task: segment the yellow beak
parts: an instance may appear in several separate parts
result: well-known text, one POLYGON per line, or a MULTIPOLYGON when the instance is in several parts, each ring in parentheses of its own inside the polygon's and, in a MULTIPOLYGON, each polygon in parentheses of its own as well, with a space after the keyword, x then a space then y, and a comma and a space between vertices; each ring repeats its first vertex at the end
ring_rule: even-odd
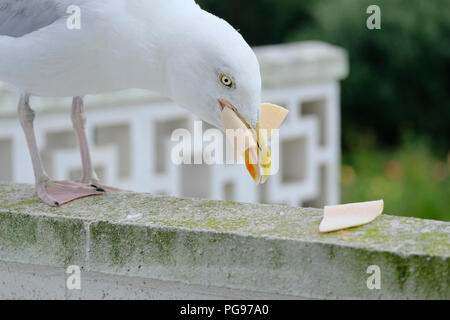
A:
POLYGON ((281 107, 271 104, 263 103, 261 107, 259 120, 255 130, 250 128, 248 124, 238 113, 235 107, 225 100, 219 98, 219 103, 222 110, 222 123, 226 131, 228 140, 234 142, 234 148, 237 155, 240 156, 244 155, 245 165, 250 175, 257 184, 262 184, 267 180, 271 173, 271 155, 267 142, 271 135, 273 129, 277 129, 287 115, 288 111, 281 107), (245 141, 245 143, 236 143, 235 136, 240 141, 245 141))

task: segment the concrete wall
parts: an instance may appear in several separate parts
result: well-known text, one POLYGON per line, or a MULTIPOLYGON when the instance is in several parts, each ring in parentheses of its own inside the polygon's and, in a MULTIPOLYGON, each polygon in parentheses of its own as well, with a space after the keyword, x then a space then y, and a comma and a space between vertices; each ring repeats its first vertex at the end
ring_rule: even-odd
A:
POLYGON ((246 299, 284 298, 371 299, 450 299, 450 223, 384 215, 368 225, 321 235, 317 230, 322 217, 322 210, 273 205, 244 204, 185 198, 176 198, 146 194, 109 192, 104 195, 79 200, 58 208, 51 208, 41 203, 35 196, 32 186, 8 184, 0 184, 0 297, 9 299, 40 298, 63 299, 93 298, 100 299, 160 298, 179 299, 239 298, 246 299), (80 289, 73 289, 73 273, 67 274, 67 268, 74 265, 80 267, 80 289))

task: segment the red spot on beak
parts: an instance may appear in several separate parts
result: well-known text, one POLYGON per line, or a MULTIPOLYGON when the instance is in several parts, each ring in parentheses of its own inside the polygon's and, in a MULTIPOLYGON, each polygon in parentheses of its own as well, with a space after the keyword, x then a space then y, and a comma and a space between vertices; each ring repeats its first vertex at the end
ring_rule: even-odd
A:
POLYGON ((259 172, 257 170, 257 164, 254 163, 254 158, 252 161, 250 158, 250 151, 248 148, 245 152, 245 165, 249 173, 253 179, 254 180, 256 181, 257 177, 258 175, 259 177, 259 172))
POLYGON ((248 171, 252 178, 255 180, 256 176, 255 166, 246 161, 245 164, 248 171))
POLYGON ((225 107, 229 106, 228 105, 228 102, 226 100, 222 99, 218 99, 220 110, 223 111, 225 107))

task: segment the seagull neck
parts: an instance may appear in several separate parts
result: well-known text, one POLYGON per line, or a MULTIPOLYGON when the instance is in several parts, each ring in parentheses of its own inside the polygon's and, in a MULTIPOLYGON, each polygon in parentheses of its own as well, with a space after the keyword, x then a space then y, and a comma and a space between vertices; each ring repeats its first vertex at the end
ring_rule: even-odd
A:
POLYGON ((203 10, 197 6, 185 10, 176 9, 162 19, 164 24, 170 26, 162 31, 155 40, 156 46, 158 49, 158 61, 163 61, 164 76, 163 77, 165 88, 164 94, 171 98, 178 103, 180 99, 186 102, 186 95, 178 96, 183 91, 189 91, 193 94, 195 90, 188 89, 194 85, 192 78, 196 75, 203 74, 202 66, 206 60, 203 55, 209 44, 204 29, 208 27, 204 18, 210 14, 203 10))
POLYGON ((132 71, 139 75, 136 79, 140 83, 139 88, 150 90, 169 97, 173 99, 170 77, 177 77, 177 68, 173 67, 174 61, 184 60, 189 62, 189 57, 186 53, 192 38, 197 34, 194 29, 195 25, 194 21, 198 20, 205 12, 192 1, 193 5, 188 2, 183 2, 183 6, 179 1, 171 1, 173 2, 153 10, 157 10, 158 14, 153 13, 151 22, 143 15, 140 20, 142 28, 137 32, 138 38, 131 41, 136 43, 140 43, 140 48, 136 58, 137 61, 131 63, 136 67, 132 71))

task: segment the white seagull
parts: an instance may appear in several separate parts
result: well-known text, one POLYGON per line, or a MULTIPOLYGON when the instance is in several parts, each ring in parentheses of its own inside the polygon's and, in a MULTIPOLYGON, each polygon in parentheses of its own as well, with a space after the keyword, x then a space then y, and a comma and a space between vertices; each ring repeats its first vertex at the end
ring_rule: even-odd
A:
MULTIPOLYGON (((100 183, 92 165, 84 128, 83 96, 131 88, 147 89, 166 96, 195 114, 204 121, 222 129, 221 112, 226 107, 234 111, 250 130, 255 129, 258 121, 261 98, 261 79, 259 65, 255 54, 240 34, 225 21, 203 10, 192 0, 0 0, 0 79, 9 87, 20 93, 18 112, 28 145, 34 169, 36 192, 40 199, 51 206, 58 206, 75 199, 104 192, 104 188, 100 183), (71 116, 80 147, 83 170, 82 183, 55 181, 51 180, 45 172, 38 151, 33 127, 34 113, 29 104, 29 97, 34 96, 73 97, 71 116), (74 12, 79 14, 79 28, 71 28, 74 12)), ((258 164, 251 173, 257 182, 262 182, 258 164)))

